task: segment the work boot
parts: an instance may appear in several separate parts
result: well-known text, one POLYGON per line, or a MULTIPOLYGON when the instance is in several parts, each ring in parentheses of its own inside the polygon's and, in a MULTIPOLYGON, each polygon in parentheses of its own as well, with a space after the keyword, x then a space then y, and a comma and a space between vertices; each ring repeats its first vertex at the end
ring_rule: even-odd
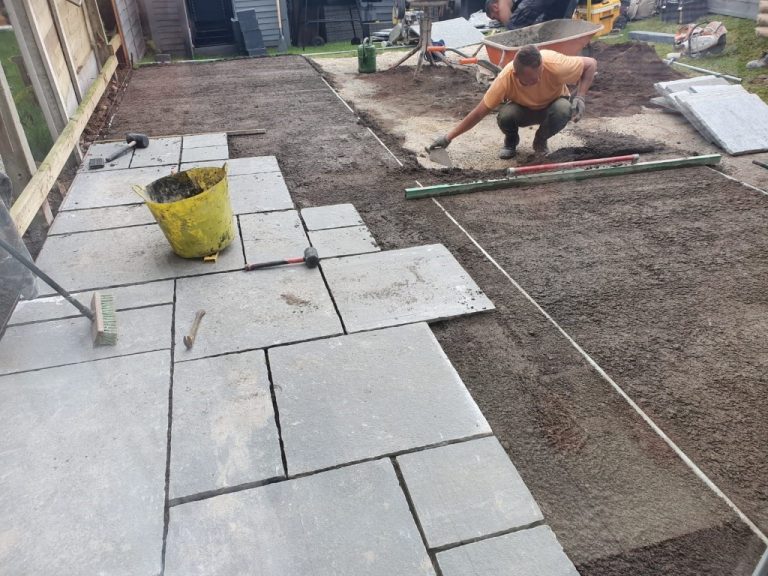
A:
POLYGON ((759 68, 768 67, 768 52, 764 52, 762 56, 759 59, 748 62, 745 66, 749 69, 754 69, 759 68))
POLYGON ((519 142, 519 135, 505 135, 504 143, 503 147, 499 150, 499 158, 505 160, 514 158, 516 155, 516 148, 519 142))
POLYGON ((535 155, 540 156, 546 156, 549 152, 547 143, 548 137, 545 135, 540 128, 535 134, 533 144, 533 148, 535 155))

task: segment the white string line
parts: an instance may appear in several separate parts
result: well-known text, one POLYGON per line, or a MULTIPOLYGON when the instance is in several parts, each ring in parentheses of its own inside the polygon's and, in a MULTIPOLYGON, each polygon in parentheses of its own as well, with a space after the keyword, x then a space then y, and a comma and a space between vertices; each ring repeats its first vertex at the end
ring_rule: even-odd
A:
POLYGON ((737 179, 714 168, 708 165, 708 168, 724 177, 728 179, 736 182, 746 187, 761 193, 768 196, 768 192, 762 189, 737 179))
MULTIPOLYGON (((509 274, 439 202, 435 197, 430 198, 441 210, 481 252, 487 260, 493 264, 508 280, 569 342, 574 348, 590 365, 629 405, 676 454, 693 473, 733 510, 742 521, 768 546, 768 538, 760 529, 692 460, 642 409, 597 363, 522 287, 509 274)), ((376 137, 381 144, 395 159, 402 166, 400 161, 380 139, 376 137)), ((328 85, 340 100, 352 111, 340 95, 328 85)), ((422 189, 423 185, 418 181, 414 181, 422 189)), ((730 176, 723 174, 727 178, 738 181, 730 176)), ((759 191, 766 193, 758 188, 754 188, 759 191)), ((753 188, 750 184, 745 186, 753 188)))
POLYGON ((433 196, 432 200, 445 214, 472 242, 482 253, 537 310, 559 331, 601 377, 612 386, 615 390, 694 473, 703 482, 735 512, 764 543, 768 546, 768 538, 740 509, 692 460, 632 399, 560 325, 534 300, 457 221, 433 196))

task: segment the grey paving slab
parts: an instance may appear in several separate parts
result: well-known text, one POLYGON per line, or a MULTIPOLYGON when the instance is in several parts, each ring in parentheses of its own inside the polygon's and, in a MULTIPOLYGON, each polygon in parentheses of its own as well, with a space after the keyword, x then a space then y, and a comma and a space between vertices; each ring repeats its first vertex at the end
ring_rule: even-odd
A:
POLYGON ((489 426, 427 325, 423 323, 275 348, 268 352, 274 384, 289 475, 301 473, 491 432, 489 426))
POLYGON ((150 144, 145 148, 141 149, 137 148, 134 153, 133 158, 130 164, 131 168, 139 168, 155 166, 175 165, 178 166, 181 155, 181 143, 182 141, 180 137, 173 137, 169 138, 150 138, 150 144))
POLYGON ((250 157, 233 159, 229 160, 229 174, 232 176, 273 172, 280 172, 278 162, 275 156, 261 156, 257 157, 250 157))
MULTIPOLYGON (((113 296, 117 310, 173 303, 173 281, 162 281, 132 286, 108 289, 106 292, 113 296)), ((78 316, 79 312, 67 301, 58 295, 26 301, 19 301, 9 323, 11 325, 78 316)), ((85 305, 90 307, 91 291, 80 293, 74 293, 75 298, 85 305)))
POLYGON ((683 109, 691 114, 707 131, 724 150, 732 155, 760 152, 768 150, 768 107, 759 96, 745 92, 741 94, 695 94, 690 97, 679 98, 683 109))
POLYGON ((185 135, 183 138, 183 147, 186 149, 199 148, 215 146, 228 146, 227 134, 224 131, 219 133, 209 133, 189 135, 185 135))
POLYGON ((243 243, 247 263, 263 262, 293 257, 301 257, 309 244, 297 211, 293 210, 286 211, 239 215, 243 243))
POLYGON ((728 85, 728 81, 722 78, 710 75, 702 76, 655 83, 654 87, 660 95, 666 95, 674 92, 687 91, 691 86, 712 85, 728 85))
POLYGON ((493 309, 493 305, 444 245, 437 244, 328 260, 321 264, 329 287, 348 331, 352 332, 424 321, 433 321, 493 309))
POLYGON ((437 561, 444 576, 578 576, 578 572, 573 564, 563 551, 552 530, 547 525, 534 528, 462 546, 437 554, 437 561))
POLYGON ((494 436, 404 455, 397 458, 407 487, 430 548, 437 548, 517 528, 527 527, 544 519, 540 509, 516 469, 495 437, 494 436))
POLYGON ((358 212, 352 204, 339 204, 335 205, 306 208, 301 211, 301 215, 309 231, 320 230, 344 227, 364 225, 364 223, 358 212))
POLYGON ((161 569, 168 414, 168 391, 170 372, 170 351, 165 351, 43 370, 36 372, 0 377, 0 434, 3 439, 0 451, 0 507, 3 517, 2 573, 17 576, 52 574, 125 576, 159 574, 161 569))
POLYGON ((64 211, 57 214, 53 224, 49 231, 49 235, 57 235, 88 231, 101 230, 155 223, 154 218, 145 205, 141 204, 126 205, 92 209, 64 211))
POLYGON ((83 317, 60 319, 44 322, 7 327, 0 344, 0 374, 7 374, 125 355, 171 348, 172 305, 165 305, 156 307, 122 311, 117 313, 118 331, 118 343, 114 346, 93 346, 90 321, 83 317))
POLYGON ((130 150, 126 153, 108 164, 103 168, 90 171, 88 167, 91 159, 99 157, 105 159, 114 153, 124 148, 128 144, 125 142, 97 143, 91 145, 84 156, 83 161, 77 172, 94 173, 129 168, 134 151, 130 150))
POLYGON ((366 226, 356 226, 352 227, 313 231, 308 233, 313 246, 317 248, 320 258, 328 258, 375 252, 380 250, 370 232, 366 226))
POLYGON ((278 172, 272 172, 233 176, 229 176, 228 183, 232 209, 235 214, 241 214, 291 209, 294 205, 282 175, 278 172))
POLYGON ((73 182, 61 206, 60 211, 142 203, 143 201, 132 189, 132 185, 146 186, 150 183, 171 173, 170 167, 154 167, 150 168, 123 170, 116 170, 104 172, 92 172, 78 173, 73 182))
POLYGON ((223 160, 229 158, 229 150, 227 145, 221 146, 212 146, 197 148, 185 148, 182 150, 181 159, 182 163, 216 160, 223 160))
POLYGON ((180 167, 180 171, 188 170, 194 168, 214 167, 221 168, 230 161, 226 160, 210 160, 208 161, 192 162, 182 163, 180 167))
POLYGON ((433 576, 434 572, 390 462, 376 461, 178 506, 171 508, 165 571, 166 576, 259 574, 266 576, 433 576))
POLYGON ((181 363, 176 366, 174 372, 173 415, 170 478, 170 495, 171 499, 284 476, 279 439, 275 420, 264 351, 249 352, 181 363))
MULTIPOLYGON (((238 269, 244 265, 240 239, 238 235, 231 245, 219 254, 217 262, 205 262, 200 259, 185 259, 175 255, 163 233, 157 225, 133 227, 89 232, 63 236, 53 236, 48 238, 36 263, 59 283, 73 291, 148 282, 158 280, 238 269)), ((40 281, 40 294, 45 296, 54 292, 40 281)))
POLYGON ((177 283, 176 316, 176 334, 186 334, 198 309, 205 309, 207 313, 203 320, 195 345, 191 350, 186 350, 178 337, 176 360, 181 361, 231 352, 261 348, 342 333, 342 327, 319 270, 297 266, 246 272, 239 271, 202 277, 180 279, 177 283))

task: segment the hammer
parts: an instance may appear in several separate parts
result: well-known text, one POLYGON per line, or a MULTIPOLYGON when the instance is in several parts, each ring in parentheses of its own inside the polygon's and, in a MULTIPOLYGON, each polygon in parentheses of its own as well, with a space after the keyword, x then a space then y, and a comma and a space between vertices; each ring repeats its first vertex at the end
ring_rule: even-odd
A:
POLYGON ((304 263, 309 268, 314 268, 318 266, 319 260, 319 256, 316 247, 307 247, 304 251, 303 257, 291 258, 266 262, 251 264, 245 266, 243 271, 248 271, 265 268, 289 264, 304 263))
POLYGON ((91 159, 89 163, 89 170, 104 168, 106 164, 110 163, 134 148, 147 148, 149 144, 149 138, 147 135, 138 133, 127 133, 126 138, 127 146, 125 146, 116 152, 106 158, 96 157, 91 159))

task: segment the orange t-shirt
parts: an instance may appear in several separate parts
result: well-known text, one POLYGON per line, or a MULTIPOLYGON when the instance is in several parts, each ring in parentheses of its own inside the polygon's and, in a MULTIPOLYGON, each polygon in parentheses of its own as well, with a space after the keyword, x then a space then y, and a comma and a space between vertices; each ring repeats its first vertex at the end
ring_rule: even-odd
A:
POLYGON ((517 80, 513 64, 508 63, 489 88, 483 98, 483 103, 492 110, 506 100, 534 110, 540 110, 547 107, 558 98, 562 96, 569 97, 569 91, 566 84, 574 84, 578 82, 583 72, 583 60, 578 57, 572 57, 548 50, 541 50, 543 68, 540 81, 532 86, 523 86, 517 80))

